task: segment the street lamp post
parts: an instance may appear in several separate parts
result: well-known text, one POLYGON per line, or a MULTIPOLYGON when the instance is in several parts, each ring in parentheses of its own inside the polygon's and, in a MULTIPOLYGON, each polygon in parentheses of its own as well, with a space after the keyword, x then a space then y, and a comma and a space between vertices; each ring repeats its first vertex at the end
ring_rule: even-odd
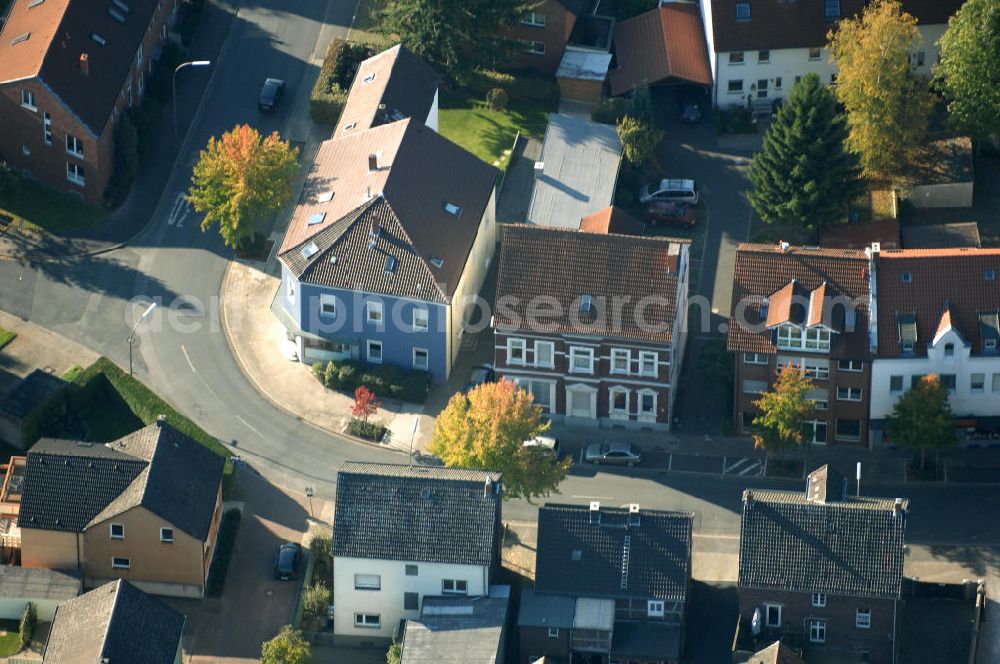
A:
POLYGON ((152 302, 147 308, 134 325, 127 339, 129 347, 129 375, 133 376, 133 344, 135 335, 139 324, 149 316, 155 309, 157 305, 156 302, 152 302))
POLYGON ((175 138, 177 137, 178 131, 177 109, 176 90, 176 75, 181 69, 188 66, 195 67, 206 67, 211 65, 211 62, 206 60, 200 60, 196 61, 191 61, 182 63, 175 68, 172 79, 173 105, 173 114, 175 138))

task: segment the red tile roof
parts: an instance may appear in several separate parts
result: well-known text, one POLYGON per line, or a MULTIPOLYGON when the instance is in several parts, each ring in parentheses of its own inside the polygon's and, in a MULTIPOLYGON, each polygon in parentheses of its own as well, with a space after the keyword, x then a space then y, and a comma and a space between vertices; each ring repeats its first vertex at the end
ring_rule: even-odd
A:
POLYGON ((688 267, 681 264, 682 247, 690 241, 658 237, 638 237, 611 234, 606 235, 530 225, 508 225, 503 227, 497 288, 497 305, 493 327, 502 331, 532 330, 529 313, 533 311, 544 331, 585 334, 636 340, 671 341, 677 306, 678 271, 688 267), (582 298, 589 295, 594 305, 591 313, 580 312, 582 298), (613 304, 620 297, 628 298, 618 315, 613 304))
POLYGON ((694 4, 671 3, 619 23, 615 27, 614 41, 618 66, 609 73, 612 95, 619 95, 629 92, 639 85, 656 83, 670 78, 708 86, 713 84, 704 31, 698 6, 694 4))
MULTIPOLYGON (((868 350, 868 301, 869 291, 868 258, 864 252, 853 250, 788 247, 784 252, 778 244, 742 244, 738 247, 735 264, 732 303, 727 343, 730 352, 776 353, 776 348, 772 341, 772 332, 765 327, 772 322, 772 306, 784 311, 784 299, 791 299, 793 289, 803 295, 815 291, 822 294, 823 311, 828 313, 830 327, 845 330, 836 335, 831 355, 835 357, 857 357, 866 355, 868 350), (846 330, 843 307, 828 305, 844 296, 857 303, 855 324, 852 331, 846 330), (761 321, 761 305, 766 299, 769 305, 766 318, 761 321)), ((815 309, 811 305, 802 316, 806 317, 815 309)), ((784 316, 779 312, 774 315, 776 321, 784 316)), ((789 305, 788 319, 794 317, 789 305)))
POLYGON ((915 353, 922 356, 943 325, 951 324, 972 346, 973 353, 982 352, 984 335, 979 315, 1000 311, 1000 249, 965 248, 916 250, 881 251, 877 263, 878 356, 894 357, 901 354, 897 315, 915 316, 917 333, 915 353), (991 270, 993 279, 986 278, 991 270), (904 273, 909 275, 904 282, 904 273))
POLYGON ((643 224, 626 211, 618 206, 610 206, 606 208, 581 219, 580 231, 605 234, 609 233, 632 235, 642 235, 643 224))

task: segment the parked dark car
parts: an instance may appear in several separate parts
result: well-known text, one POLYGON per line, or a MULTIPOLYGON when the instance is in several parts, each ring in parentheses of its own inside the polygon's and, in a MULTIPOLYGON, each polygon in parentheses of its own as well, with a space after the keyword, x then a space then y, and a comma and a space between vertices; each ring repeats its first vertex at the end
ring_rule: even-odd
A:
POLYGON ((641 462, 641 451, 630 443, 622 442, 605 442, 592 444, 587 447, 585 453, 585 462, 596 464, 609 464, 633 466, 641 462))
POLYGON ((682 97, 678 102, 680 119, 685 123, 694 124, 700 122, 702 114, 697 100, 689 97, 682 97))
POLYGON ((279 548, 275 564, 274 573, 276 579, 281 580, 291 580, 296 578, 301 555, 301 546, 295 543, 287 542, 282 544, 279 548))
POLYGON ((467 392, 480 385, 492 382, 496 382, 497 378, 495 371, 490 365, 483 365, 474 368, 470 374, 469 380, 464 391, 467 392))
POLYGON ((281 99, 285 85, 283 80, 271 78, 267 78, 264 83, 259 98, 259 107, 261 111, 274 111, 277 107, 281 99))
POLYGON ((647 207, 644 220, 648 223, 679 226, 687 228, 695 227, 696 222, 696 213, 692 206, 685 203, 679 203, 668 201, 653 201, 647 207))

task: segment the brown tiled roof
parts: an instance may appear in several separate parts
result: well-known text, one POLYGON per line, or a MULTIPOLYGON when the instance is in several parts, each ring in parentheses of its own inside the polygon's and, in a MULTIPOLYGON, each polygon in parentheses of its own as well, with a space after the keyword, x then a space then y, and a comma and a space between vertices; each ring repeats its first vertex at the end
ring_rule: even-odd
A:
MULTIPOLYGON (((827 32, 835 26, 835 22, 825 18, 825 4, 819 0, 799 1, 777 0, 752 0, 750 20, 736 20, 736 0, 713 0, 712 5, 712 22, 716 52, 815 47, 825 45, 827 32)), ((958 9, 965 0, 903 0, 903 9, 916 17, 920 24, 944 24, 958 9)), ((851 17, 860 12, 866 4, 864 0, 840 0, 842 17, 851 17)))
POLYGON ((877 262, 878 312, 878 356, 893 357, 901 354, 897 315, 914 315, 916 320, 917 338, 914 346, 916 355, 923 355, 942 323, 943 312, 950 306, 951 325, 971 344, 973 353, 983 352, 984 330, 980 323, 980 315, 1000 311, 1000 249, 954 249, 881 251, 877 262), (993 280, 987 279, 987 271, 992 271, 993 280), (908 281, 904 282, 903 273, 909 273, 908 281))
POLYGON ((746 661, 746 664, 805 664, 804 660, 793 650, 780 641, 776 641, 766 648, 757 652, 746 661))
POLYGON ((434 69, 401 45, 397 45, 362 62, 356 75, 333 137, 344 136, 344 126, 356 123, 355 132, 404 118, 412 118, 423 123, 431 109, 441 77, 434 69), (364 82, 372 75, 372 80, 364 82))
POLYGON ((302 279, 310 283, 392 294, 447 300, 453 294, 479 230, 480 222, 493 194, 497 170, 415 120, 408 119, 381 126, 347 137, 325 141, 320 147, 278 257, 302 279), (387 242, 380 248, 377 262, 369 251, 371 221, 378 221, 387 242), (384 261, 390 254, 397 258, 396 273, 387 279, 384 261), (307 260, 301 250, 312 240, 320 251, 307 260), (378 171, 369 171, 369 154, 378 154, 378 171), (456 217, 445 210, 446 202, 461 208, 456 217), (313 215, 325 215, 319 223, 308 224, 313 215), (329 255, 337 255, 337 266, 329 265, 329 255), (376 198, 383 202, 377 206, 364 205, 376 198), (333 198, 325 202, 323 194, 333 191, 333 198), (440 267, 431 262, 432 257, 442 259, 440 267), (411 266, 413 260, 423 264, 421 269, 411 266))
POLYGON ((640 340, 670 341, 678 303, 676 301, 679 271, 688 267, 680 263, 681 248, 688 240, 580 232, 576 230, 522 225, 508 225, 503 228, 497 290, 497 308, 493 324, 500 330, 529 329, 526 314, 538 297, 546 297, 551 305, 558 301, 562 316, 547 315, 553 308, 547 305, 540 310, 539 321, 556 331, 640 340), (619 297, 629 297, 617 321, 612 309, 612 302, 619 297), (581 300, 584 295, 592 296, 593 308, 591 313, 580 312, 581 300), (657 300, 641 311, 633 305, 650 295, 657 300), (652 330, 644 330, 637 317, 640 312, 652 330), (605 316, 597 315, 603 309, 605 316))
POLYGON ((882 249, 900 249, 900 224, 895 218, 864 223, 853 224, 848 223, 825 225, 820 232, 820 245, 824 247, 863 250, 871 246, 872 242, 880 242, 882 249))
MULTIPOLYGON (((771 331, 764 328, 771 315, 770 306, 780 306, 780 300, 776 303, 774 295, 794 282, 796 293, 806 295, 826 284, 823 290, 827 299, 845 297, 858 303, 854 331, 836 334, 831 356, 856 356, 868 354, 868 302, 869 292, 868 259, 864 252, 855 250, 790 247, 784 252, 777 244, 741 244, 737 251, 734 272, 733 294, 727 345, 731 352, 776 353, 771 331), (770 297, 767 319, 761 321, 759 304, 770 297)), ((830 314, 836 318, 830 321, 830 327, 841 330, 844 326, 844 309, 837 305, 830 314)))
POLYGON ((125 17, 124 23, 117 20, 106 11, 112 5, 81 0, 47 0, 29 9, 29 0, 15 0, 8 22, 0 32, 0 81, 7 82, 38 76, 66 106, 96 136, 101 134, 121 91, 157 6, 157 0, 127 0, 129 12, 114 11, 125 17), (81 74, 80 59, 86 53, 89 64, 89 76, 81 74), (27 41, 11 44, 13 38, 26 33, 31 33, 27 41), (98 34, 105 43, 100 45, 91 37, 98 34))
POLYGON ((698 6, 694 4, 671 3, 618 23, 615 28, 614 39, 618 66, 608 74, 613 96, 623 94, 644 83, 651 84, 670 78, 711 86, 712 80, 704 32, 698 6))
POLYGON ((581 219, 580 230, 586 232, 607 234, 608 233, 634 235, 641 235, 643 228, 643 224, 625 210, 617 206, 610 206, 606 208, 581 219))

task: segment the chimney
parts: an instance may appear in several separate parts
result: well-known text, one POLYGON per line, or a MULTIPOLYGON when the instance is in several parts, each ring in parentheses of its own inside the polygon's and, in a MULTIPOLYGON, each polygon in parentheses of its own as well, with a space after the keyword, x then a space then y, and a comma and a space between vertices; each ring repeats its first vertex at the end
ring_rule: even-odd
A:
POLYGON ((784 253, 788 252, 790 248, 790 244, 788 242, 784 241, 779 241, 779 247, 782 253, 784 253))
POLYGON ((156 422, 158 427, 162 427, 167 421, 167 416, 164 414, 159 414, 156 419, 156 422))
POLYGON ((368 168, 369 172, 373 172, 378 170, 378 157, 377 153, 370 153, 368 156, 368 168))
POLYGON ((539 161, 534 163, 533 172, 535 180, 539 178, 544 174, 544 162, 539 161))
POLYGON ((591 501, 589 506, 590 524, 600 524, 600 502, 596 501, 591 501))
POLYGON ((893 506, 893 512, 894 516, 898 517, 903 515, 904 511, 903 506, 903 500, 900 498, 895 498, 893 506))
POLYGON ((629 504, 628 526, 633 527, 640 527, 640 505, 637 503, 629 504))
POLYGON ((487 478, 484 483, 483 492, 483 497, 486 498, 492 494, 493 490, 493 484, 491 480, 487 478))
POLYGON ((754 501, 754 495, 751 490, 747 489, 744 493, 743 501, 746 506, 752 505, 754 501))
POLYGON ((84 77, 89 76, 89 55, 86 53, 81 53, 79 60, 79 66, 80 72, 84 77))

